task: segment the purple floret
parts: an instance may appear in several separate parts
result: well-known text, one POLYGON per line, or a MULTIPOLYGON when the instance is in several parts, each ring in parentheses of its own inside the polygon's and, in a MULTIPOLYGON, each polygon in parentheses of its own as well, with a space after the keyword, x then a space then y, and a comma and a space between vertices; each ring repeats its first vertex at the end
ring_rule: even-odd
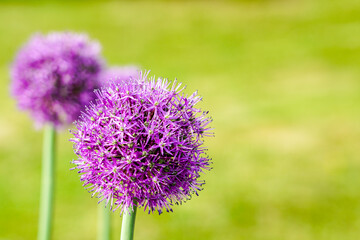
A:
POLYGON ((112 83, 124 83, 133 79, 138 79, 140 75, 140 71, 138 67, 134 66, 125 66, 121 67, 115 66, 117 67, 111 67, 103 71, 100 75, 99 80, 100 86, 108 86, 112 83))
POLYGON ((38 34, 34 35, 26 45, 19 52, 12 66, 12 93, 18 102, 18 105, 20 109, 29 111, 35 120, 36 124, 40 126, 47 122, 49 122, 59 127, 65 124, 72 123, 79 115, 84 106, 96 96, 93 93, 94 88, 98 86, 97 79, 102 67, 103 61, 100 56, 101 48, 98 42, 91 41, 85 34, 65 33, 51 33, 47 35, 38 34))
POLYGON ((183 88, 175 82, 171 83, 166 80, 152 78, 148 80, 145 75, 125 84, 112 84, 96 92, 97 99, 81 116, 76 123, 76 130, 72 131, 74 146, 74 150, 79 158, 73 162, 81 175, 80 179, 84 182, 85 187, 102 201, 106 200, 114 211, 120 206, 122 212, 126 209, 135 206, 142 207, 150 213, 156 210, 160 213, 165 209, 170 212, 173 204, 178 204, 190 199, 192 194, 202 190, 203 181, 199 179, 201 172, 210 169, 211 160, 206 154, 207 149, 203 145, 203 136, 213 136, 209 124, 212 120, 207 116, 207 112, 203 112, 194 106, 202 99, 195 93, 188 97, 181 93, 183 88))

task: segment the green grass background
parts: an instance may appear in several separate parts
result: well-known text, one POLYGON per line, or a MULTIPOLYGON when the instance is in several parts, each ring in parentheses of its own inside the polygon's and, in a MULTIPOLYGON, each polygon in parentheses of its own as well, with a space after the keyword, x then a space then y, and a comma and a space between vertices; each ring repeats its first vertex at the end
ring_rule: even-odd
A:
MULTIPOLYGON (((212 171, 202 176, 206 181, 205 190, 184 205, 174 207, 174 213, 158 215, 138 211, 135 233, 135 239, 176 239, 333 240, 355 240, 360 238, 360 0, 297 0, 232 1, 84 2, 0 2, 0 239, 35 239, 37 230, 42 132, 35 130, 28 115, 17 110, 16 103, 9 95, 9 67, 19 47, 35 32, 61 31, 66 30, 85 32, 102 43, 104 55, 110 65, 137 64, 154 74, 172 79, 176 77, 187 86, 187 93, 197 90, 204 98, 202 107, 209 110, 214 119, 216 137, 205 141, 214 162, 212 171)), ((75 171, 70 171, 73 155, 69 132, 65 131, 58 138, 54 239, 96 239, 97 203, 83 188, 75 171)), ((113 216, 113 239, 119 239, 121 219, 117 211, 113 216)))

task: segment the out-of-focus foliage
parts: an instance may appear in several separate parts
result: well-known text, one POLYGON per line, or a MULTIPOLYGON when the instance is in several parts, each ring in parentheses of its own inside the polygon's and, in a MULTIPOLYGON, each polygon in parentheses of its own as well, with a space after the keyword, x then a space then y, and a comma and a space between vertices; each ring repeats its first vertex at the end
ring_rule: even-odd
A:
MULTIPOLYGON (((333 240, 351 240, 360 238, 360 30, 360 0, 331 1, 327 0, 285 0, 263 1, 168 1, 102 2, 14 2, 0 3, 0 105, 0 239, 35 239, 37 227, 42 133, 34 130, 32 122, 25 113, 18 112, 14 100, 9 97, 9 67, 18 48, 36 31, 66 30, 87 32, 102 43, 104 54, 110 65, 135 64, 151 70, 154 75, 175 78, 188 85, 188 93, 198 89, 204 100, 203 105, 213 117, 216 137, 206 142, 214 162, 213 171, 202 176, 207 182, 204 191, 183 206, 174 207, 174 213, 159 215, 149 215, 139 210, 134 237, 138 239, 190 239, 333 240)), ((74 156, 68 133, 64 132, 58 137, 56 196, 54 239, 96 239, 97 203, 82 187, 77 173, 69 171, 74 156)), ((119 236, 121 219, 116 212, 113 216, 114 240, 119 236)))

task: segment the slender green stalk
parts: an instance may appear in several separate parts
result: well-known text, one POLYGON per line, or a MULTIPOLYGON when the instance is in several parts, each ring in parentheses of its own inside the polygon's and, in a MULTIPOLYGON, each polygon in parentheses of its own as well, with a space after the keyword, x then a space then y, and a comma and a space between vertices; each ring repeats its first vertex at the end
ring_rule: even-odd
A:
POLYGON ((126 210, 123 214, 122 224, 121 235, 121 240, 133 240, 134 230, 135 224, 136 210, 136 206, 134 206, 134 209, 129 208, 127 212, 126 210))
POLYGON ((98 205, 98 240, 110 240, 111 236, 111 216, 109 206, 107 209, 105 206, 105 201, 99 204, 98 205))
POLYGON ((44 131, 43 148, 41 181, 40 198, 39 220, 38 233, 38 240, 49 240, 51 236, 52 226, 53 204, 54 180, 54 166, 55 144, 56 132, 54 126, 50 125, 45 125, 44 131))

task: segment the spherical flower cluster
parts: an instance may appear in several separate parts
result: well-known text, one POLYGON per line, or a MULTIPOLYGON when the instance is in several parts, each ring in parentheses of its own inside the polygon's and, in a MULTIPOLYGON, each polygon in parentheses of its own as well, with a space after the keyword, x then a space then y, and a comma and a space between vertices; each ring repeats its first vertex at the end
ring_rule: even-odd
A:
POLYGON ((140 78, 125 84, 113 84, 96 92, 97 98, 96 102, 90 105, 76 123, 76 129, 72 131, 74 136, 71 140, 74 144, 74 150, 79 158, 73 162, 81 175, 80 179, 94 195, 110 204, 114 211, 119 207, 123 210, 133 206, 142 207, 150 212, 157 210, 160 214, 164 209, 172 211, 171 207, 174 203, 178 204, 190 199, 191 195, 201 190, 204 181, 199 180, 200 174, 205 170, 209 170, 211 162, 206 153, 207 149, 203 145, 203 136, 213 136, 209 124, 212 120, 207 116, 207 112, 203 112, 194 106, 202 99, 195 93, 188 97, 181 93, 183 89, 176 81, 172 84, 166 80, 152 78, 148 80, 145 75, 140 78))
POLYGON ((97 42, 91 41, 85 34, 65 33, 51 33, 47 35, 36 34, 30 40, 19 52, 12 67, 12 94, 17 99, 19 108, 30 111, 38 126, 48 122, 58 126, 72 122, 79 116, 83 106, 89 103, 95 96, 93 92, 94 88, 98 85, 97 80, 103 61, 100 56, 101 47, 97 42))
POLYGON ((140 70, 135 66, 125 66, 121 67, 115 66, 117 67, 111 67, 103 71, 102 72, 99 78, 99 82, 100 86, 108 86, 112 83, 124 83, 127 81, 134 79, 138 79, 140 75, 140 70))

